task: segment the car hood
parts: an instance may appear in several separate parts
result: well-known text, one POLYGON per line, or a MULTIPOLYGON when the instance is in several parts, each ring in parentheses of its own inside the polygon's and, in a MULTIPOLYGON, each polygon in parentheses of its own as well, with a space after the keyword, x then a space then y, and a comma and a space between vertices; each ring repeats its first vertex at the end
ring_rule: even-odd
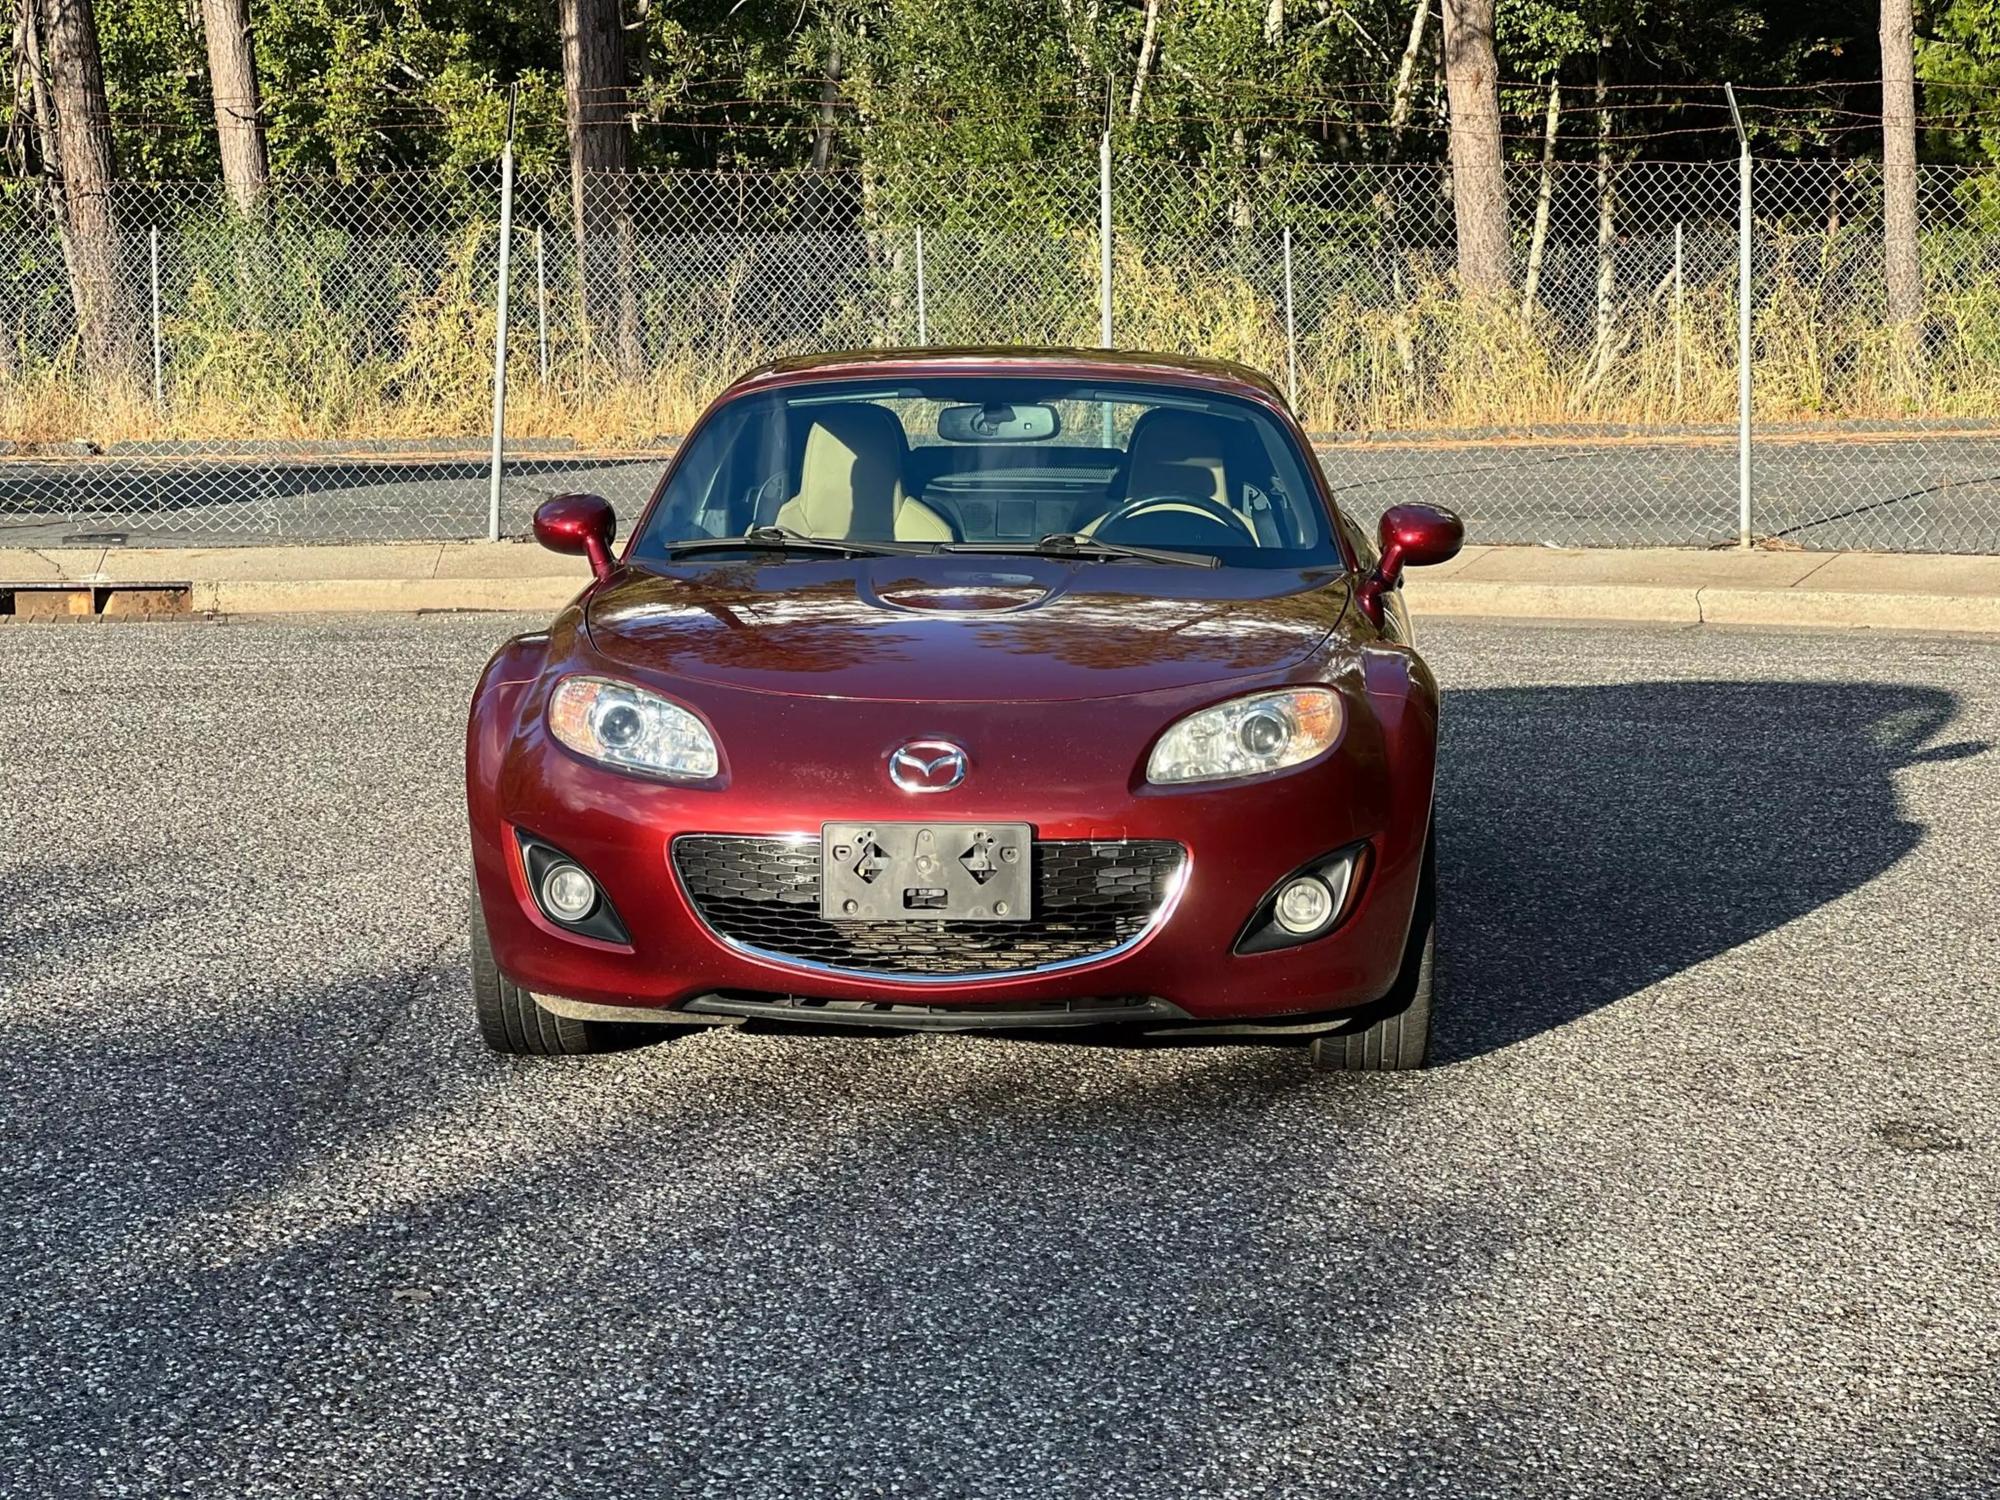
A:
POLYGON ((984 701, 1077 699, 1171 689, 1213 680, 1268 675, 1301 661, 1326 637, 1347 602, 1347 577, 1326 572, 1190 568, 989 555, 839 559, 763 559, 624 569, 590 594, 585 617, 592 647, 607 663, 633 671, 760 691, 858 699, 984 701))

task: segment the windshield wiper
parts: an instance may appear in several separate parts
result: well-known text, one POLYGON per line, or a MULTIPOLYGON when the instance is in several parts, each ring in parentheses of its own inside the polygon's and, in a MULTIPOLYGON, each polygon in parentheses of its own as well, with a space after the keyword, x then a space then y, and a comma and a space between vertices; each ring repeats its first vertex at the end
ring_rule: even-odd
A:
POLYGON ((1075 533, 1052 533, 1035 542, 949 543, 941 545, 941 550, 950 553, 972 552, 1086 559, 1125 559, 1214 569, 1223 565, 1214 555, 1121 544, 1075 533))
POLYGON ((753 526, 740 536, 702 537, 664 544, 660 555, 668 559, 712 551, 811 551, 843 556, 868 556, 925 555, 934 551, 935 544, 923 543, 906 544, 808 536, 775 525, 753 526))

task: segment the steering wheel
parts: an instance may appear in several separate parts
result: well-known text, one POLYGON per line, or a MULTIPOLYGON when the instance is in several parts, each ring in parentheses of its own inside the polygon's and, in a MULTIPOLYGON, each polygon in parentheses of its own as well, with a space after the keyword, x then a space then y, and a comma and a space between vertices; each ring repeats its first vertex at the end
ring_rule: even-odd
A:
POLYGON ((1172 507, 1196 512, 1201 520, 1238 531, 1251 546, 1260 545, 1258 537, 1248 522, 1229 507, 1210 497, 1176 493, 1161 493, 1131 499, 1116 507, 1091 527, 1091 534, 1107 540, 1116 540, 1111 534, 1119 524, 1153 510, 1172 507))

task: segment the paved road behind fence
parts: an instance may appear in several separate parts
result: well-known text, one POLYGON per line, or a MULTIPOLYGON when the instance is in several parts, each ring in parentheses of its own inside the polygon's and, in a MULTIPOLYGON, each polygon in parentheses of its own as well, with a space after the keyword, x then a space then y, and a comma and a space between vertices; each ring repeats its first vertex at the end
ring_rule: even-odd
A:
MULTIPOLYGON (((0 458, 0 545, 61 545, 69 538, 122 535, 135 545, 216 545, 311 541, 459 539, 485 535, 489 502, 488 462, 476 438, 459 442, 363 452, 264 444, 255 452, 180 449, 0 458)), ((1560 431, 1543 435, 1324 437, 1318 452, 1341 503, 1365 518, 1394 503, 1425 500, 1461 510, 1478 542, 1578 546, 1708 546, 1734 542, 1738 529, 1735 433, 1723 428, 1693 428, 1667 433, 1560 431)), ((1833 431, 1796 430, 1762 436, 1756 444, 1754 533, 1813 550, 2000 552, 2000 431, 1879 427, 1833 431)), ((630 520, 651 493, 671 448, 666 443, 650 450, 591 453, 536 448, 507 458, 503 482, 502 533, 524 535, 534 507, 549 495, 574 490, 601 492, 630 520)))

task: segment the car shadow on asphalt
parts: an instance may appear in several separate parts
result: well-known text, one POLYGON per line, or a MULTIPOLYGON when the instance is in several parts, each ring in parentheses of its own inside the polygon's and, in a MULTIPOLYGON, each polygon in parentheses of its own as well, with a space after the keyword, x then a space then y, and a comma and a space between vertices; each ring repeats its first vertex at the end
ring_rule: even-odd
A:
POLYGON ((1910 685, 1826 682, 1675 681, 1447 692, 1440 760, 1440 1008, 1435 1022, 1434 1061, 1476 1057, 1559 1027, 1785 925, 1881 877, 1921 842, 1924 829, 1902 813, 1895 777, 1907 767, 1981 754, 1987 743, 1943 740, 1958 710, 1952 693, 1910 685))
MULTIPOLYGON (((1462 689, 1445 694, 1437 798, 1440 841, 1439 1000, 1433 1023, 1432 1064, 1468 1061, 1558 1028, 1780 927, 1879 878, 1920 843, 1924 827, 1902 816, 1895 778, 1905 767, 1984 754, 1986 742, 1944 740, 1959 705, 1947 691, 1908 685, 1828 682, 1661 681, 1588 686, 1462 689)), ((1012 1034, 1021 1039, 1131 1047, 1290 1045, 1277 1037, 1147 1036, 1107 1029, 1012 1034)))

